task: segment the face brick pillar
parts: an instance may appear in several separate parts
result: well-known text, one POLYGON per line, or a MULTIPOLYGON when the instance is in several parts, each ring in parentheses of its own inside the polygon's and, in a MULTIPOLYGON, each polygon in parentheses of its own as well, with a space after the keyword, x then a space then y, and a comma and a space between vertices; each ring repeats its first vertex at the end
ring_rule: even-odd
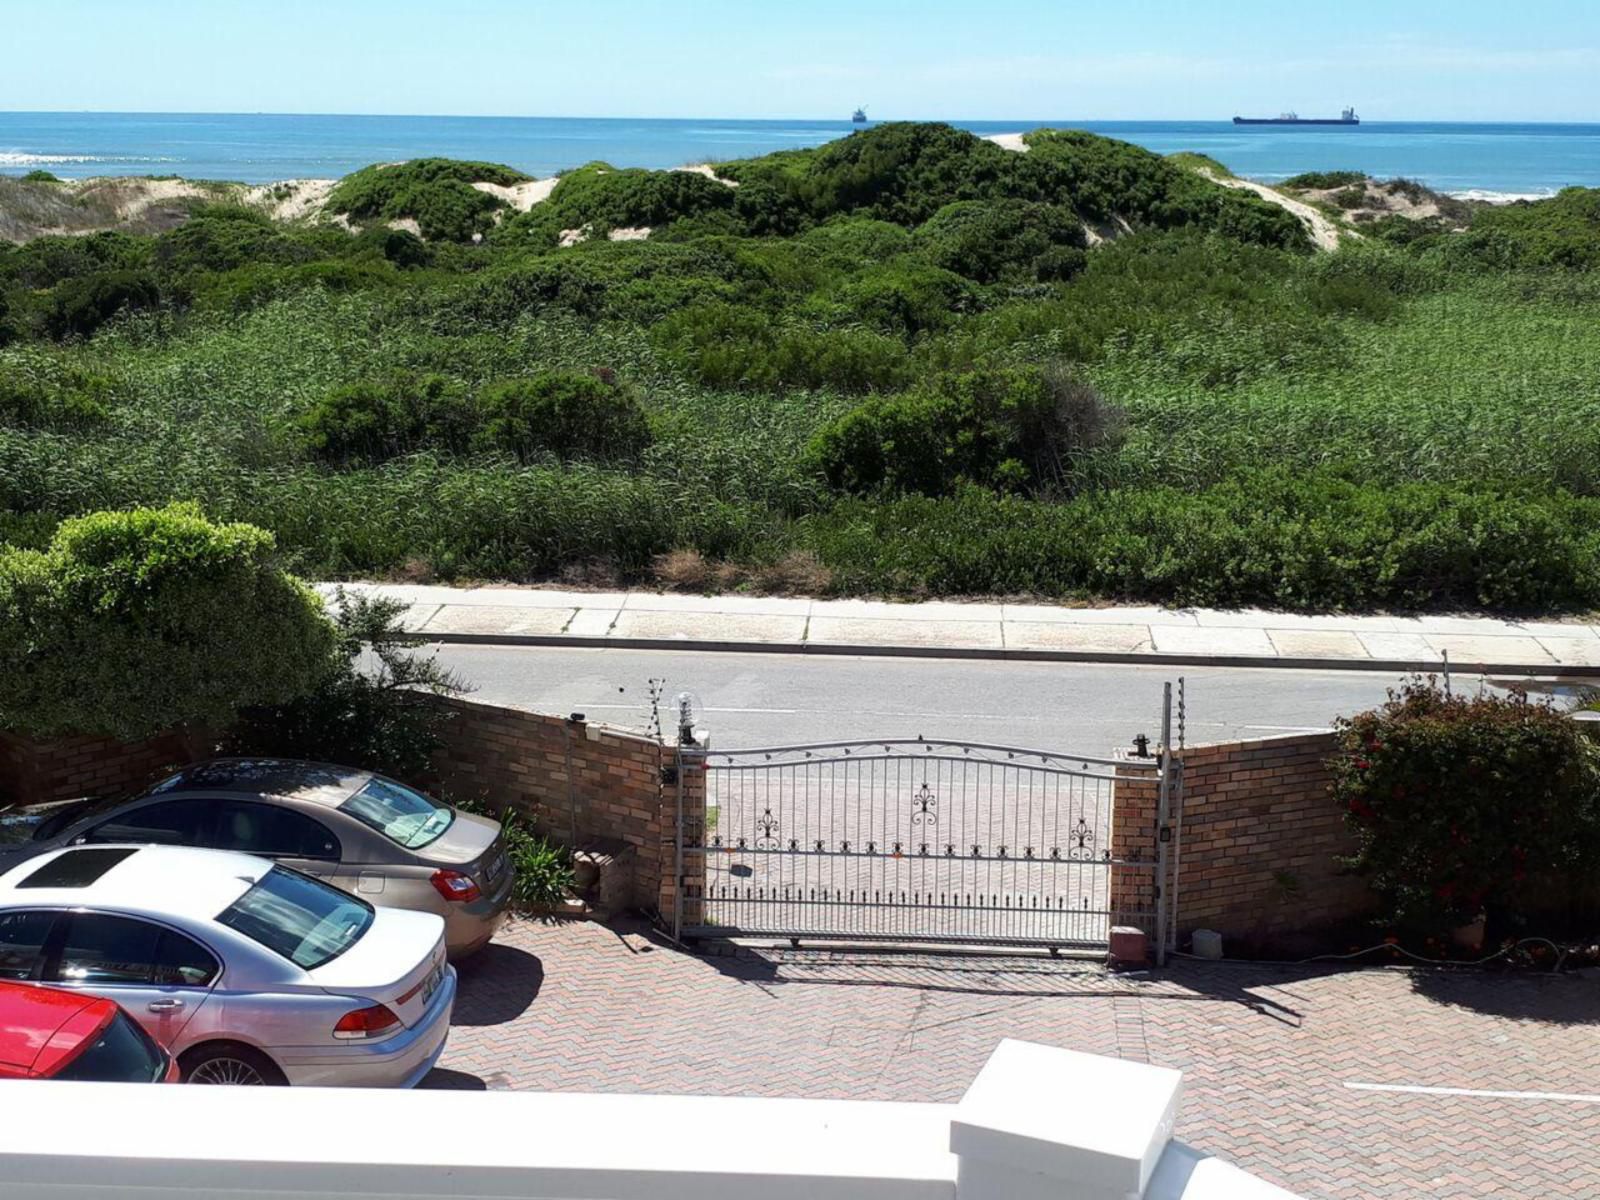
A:
POLYGON ((1143 766, 1130 765, 1117 767, 1113 784, 1112 825, 1110 848, 1115 865, 1110 868, 1109 904, 1112 925, 1133 925, 1154 937, 1156 834, 1156 822, 1159 788, 1159 773, 1143 766))
POLYGON ((663 866, 659 908, 662 918, 675 929, 703 925, 706 878, 705 828, 706 824, 707 781, 706 751, 698 746, 683 746, 676 751, 678 782, 663 785, 662 858, 663 866), (678 840, 680 825, 682 840, 681 875, 674 875, 672 864, 678 863, 678 840))

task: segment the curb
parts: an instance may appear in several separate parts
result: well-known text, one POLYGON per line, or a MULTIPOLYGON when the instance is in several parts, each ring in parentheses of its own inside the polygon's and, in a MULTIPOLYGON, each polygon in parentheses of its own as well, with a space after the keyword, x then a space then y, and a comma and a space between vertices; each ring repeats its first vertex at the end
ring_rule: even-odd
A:
MULTIPOLYGON (((605 648, 691 652, 917 658, 1084 663, 1096 664, 1246 668, 1439 673, 1444 665, 1438 660, 1360 659, 1240 655, 1214 655, 1148 652, 1037 650, 997 648, 866 645, 809 642, 795 644, 713 640, 576 636, 553 634, 463 633, 412 631, 421 641, 434 644, 536 647, 605 648)), ((1600 679, 1600 665, 1558 664, 1515 664, 1451 661, 1448 668, 1455 674, 1600 679)))

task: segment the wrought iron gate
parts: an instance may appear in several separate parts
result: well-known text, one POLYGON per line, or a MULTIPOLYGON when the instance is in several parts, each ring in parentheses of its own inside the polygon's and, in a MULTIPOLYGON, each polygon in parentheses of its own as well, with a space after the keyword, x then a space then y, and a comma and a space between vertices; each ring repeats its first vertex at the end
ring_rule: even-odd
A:
POLYGON ((1113 759, 980 744, 890 739, 692 753, 704 767, 704 797, 680 803, 679 862, 689 861, 677 923, 684 936, 744 935, 1061 947, 1105 947, 1113 917, 1137 920, 1154 914, 1125 909, 1126 897, 1150 895, 1155 909, 1157 854, 1127 847, 1158 845, 1154 835, 1113 845, 1113 799, 1118 782, 1145 782, 1148 794, 1166 796, 1167 755, 1113 759), (1123 905, 1114 894, 1116 871, 1141 876, 1140 887, 1122 889, 1123 905))

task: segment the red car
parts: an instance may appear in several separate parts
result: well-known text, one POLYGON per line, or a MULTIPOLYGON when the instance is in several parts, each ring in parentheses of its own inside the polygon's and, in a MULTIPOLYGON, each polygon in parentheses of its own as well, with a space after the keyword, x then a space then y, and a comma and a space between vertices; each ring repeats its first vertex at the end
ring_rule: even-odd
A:
POLYGON ((0 982, 0 1079, 10 1078, 121 1082, 179 1082, 179 1066, 115 1001, 75 992, 0 982))

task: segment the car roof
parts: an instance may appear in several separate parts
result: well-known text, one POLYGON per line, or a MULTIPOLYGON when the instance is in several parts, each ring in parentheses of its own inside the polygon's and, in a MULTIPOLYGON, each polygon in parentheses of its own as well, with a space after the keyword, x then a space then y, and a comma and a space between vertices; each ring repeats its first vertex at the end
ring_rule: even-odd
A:
MULTIPOLYGON (((35 1068, 42 1052, 49 1048, 58 1033, 77 1016, 92 1011, 100 1018, 92 1023, 80 1022, 80 1026, 95 1030, 116 1006, 113 1001, 97 996, 75 992, 0 981, 0 1067, 26 1072, 35 1068)), ((57 1052, 71 1048, 56 1046, 57 1052)))
POLYGON ((0 907, 104 907, 212 921, 274 865, 267 860, 236 852, 153 845, 123 846, 96 845, 67 848, 30 858, 0 876, 0 907), (86 880, 75 886, 28 886, 29 879, 42 871, 44 878, 77 876, 86 880))
POLYGON ((149 796, 201 792, 226 792, 293 799, 335 807, 372 779, 372 772, 331 764, 260 756, 256 758, 220 758, 190 765, 151 787, 144 795, 149 796))

